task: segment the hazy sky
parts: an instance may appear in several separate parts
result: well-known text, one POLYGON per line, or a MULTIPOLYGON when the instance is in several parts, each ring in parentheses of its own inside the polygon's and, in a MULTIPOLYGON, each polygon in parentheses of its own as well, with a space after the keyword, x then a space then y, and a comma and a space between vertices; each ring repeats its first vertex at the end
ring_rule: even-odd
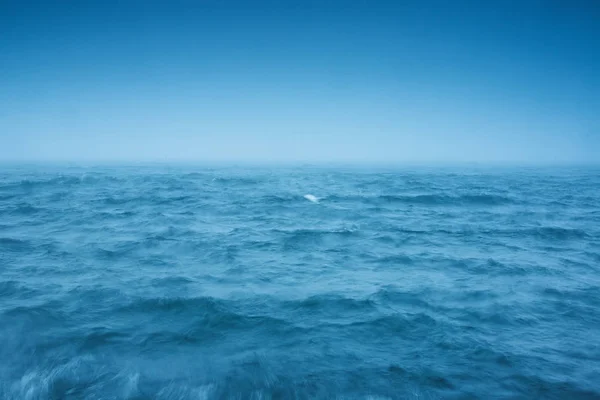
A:
POLYGON ((144 161, 359 162, 446 162, 451 161, 598 162, 600 158, 600 3, 596 1, 390 1, 231 1, 225 0, 169 1, 0 1, 0 160, 144 161))

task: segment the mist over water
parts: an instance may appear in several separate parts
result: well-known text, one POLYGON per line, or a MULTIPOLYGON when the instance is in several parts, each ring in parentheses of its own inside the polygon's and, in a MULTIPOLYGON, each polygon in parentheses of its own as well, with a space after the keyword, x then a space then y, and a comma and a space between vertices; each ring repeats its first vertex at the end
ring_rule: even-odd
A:
POLYGON ((600 273, 600 170, 591 168, 247 168, 170 167, 164 166, 109 167, 3 166, 0 177, 0 399, 233 399, 320 398, 375 399, 502 398, 593 399, 600 397, 600 273))

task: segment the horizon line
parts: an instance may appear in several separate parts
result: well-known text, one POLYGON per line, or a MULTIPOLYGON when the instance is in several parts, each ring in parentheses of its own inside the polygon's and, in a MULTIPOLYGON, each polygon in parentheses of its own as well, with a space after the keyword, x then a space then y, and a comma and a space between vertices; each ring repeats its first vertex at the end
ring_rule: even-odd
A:
POLYGON ((600 167, 600 162, 588 161, 553 161, 491 160, 481 161, 457 160, 435 160, 377 161, 359 161, 355 160, 347 161, 315 161, 295 160, 285 161, 277 160, 273 161, 245 160, 211 160, 155 159, 92 159, 88 160, 66 159, 0 159, 0 165, 24 166, 29 165, 36 165, 101 166, 109 165, 114 166, 200 166, 209 167, 213 166, 224 167, 412 167, 453 167, 457 166, 482 167, 600 167))

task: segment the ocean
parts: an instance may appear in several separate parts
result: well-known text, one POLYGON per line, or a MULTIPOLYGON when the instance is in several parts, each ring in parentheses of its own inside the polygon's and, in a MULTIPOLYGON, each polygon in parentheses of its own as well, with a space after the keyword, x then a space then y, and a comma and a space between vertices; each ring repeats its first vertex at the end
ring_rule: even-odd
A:
POLYGON ((64 165, 4 165, 0 167, 0 399, 600 399, 600 169, 591 167, 319 167, 217 167, 174 165, 90 166, 64 165))

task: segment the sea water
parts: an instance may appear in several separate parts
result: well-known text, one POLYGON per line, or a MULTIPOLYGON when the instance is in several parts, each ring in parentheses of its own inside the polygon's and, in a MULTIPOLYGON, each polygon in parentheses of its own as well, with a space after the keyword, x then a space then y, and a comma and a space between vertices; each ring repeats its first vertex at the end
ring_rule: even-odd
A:
POLYGON ((600 399, 600 170, 596 168, 436 167, 369 168, 281 167, 109 166, 5 165, 0 168, 0 399, 500 399, 505 398, 600 399))

